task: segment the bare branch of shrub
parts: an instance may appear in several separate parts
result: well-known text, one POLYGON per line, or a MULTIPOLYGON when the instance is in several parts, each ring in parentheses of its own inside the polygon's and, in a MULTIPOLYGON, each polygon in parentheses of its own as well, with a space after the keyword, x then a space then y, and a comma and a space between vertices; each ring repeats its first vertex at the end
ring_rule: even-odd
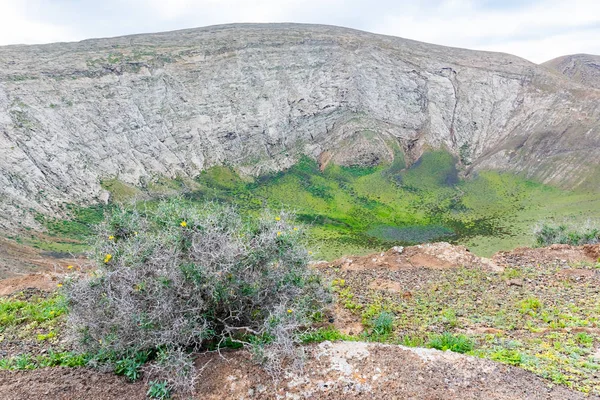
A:
POLYGON ((298 332, 301 327, 308 326, 329 299, 318 274, 308 267, 309 254, 300 244, 303 233, 301 227, 293 225, 293 215, 265 213, 255 220, 245 220, 232 208, 211 203, 200 205, 178 199, 156 203, 117 208, 100 228, 92 256, 100 268, 91 276, 65 285, 70 309, 68 324, 72 341, 79 349, 89 352, 123 354, 144 350, 158 351, 159 357, 146 372, 154 379, 167 380, 173 389, 190 390, 195 374, 188 372, 191 361, 186 351, 204 349, 239 343, 249 348, 274 372, 280 369, 284 358, 299 362, 298 332))

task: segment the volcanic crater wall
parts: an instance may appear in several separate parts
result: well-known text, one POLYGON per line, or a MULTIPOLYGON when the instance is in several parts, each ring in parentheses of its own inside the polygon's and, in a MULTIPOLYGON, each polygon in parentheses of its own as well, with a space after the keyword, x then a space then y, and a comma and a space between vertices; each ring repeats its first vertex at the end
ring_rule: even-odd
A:
POLYGON ((220 26, 172 32, 44 45, 0 47, 0 195, 1 227, 11 228, 15 218, 32 225, 32 212, 59 213, 61 203, 86 203, 108 199, 99 180, 115 177, 133 185, 157 176, 194 176, 211 165, 230 164, 251 175, 288 168, 303 154, 348 165, 390 161, 399 150, 410 164, 427 148, 445 148, 458 156, 468 172, 486 168, 514 171, 545 182, 568 187, 598 187, 600 156, 600 90, 579 85, 547 69, 510 55, 450 48, 336 27, 286 24, 220 26))

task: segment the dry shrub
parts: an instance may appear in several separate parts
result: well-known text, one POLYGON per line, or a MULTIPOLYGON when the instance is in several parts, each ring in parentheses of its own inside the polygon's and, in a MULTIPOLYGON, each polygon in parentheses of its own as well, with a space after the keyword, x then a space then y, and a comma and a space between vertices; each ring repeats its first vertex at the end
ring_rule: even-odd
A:
POLYGON ((292 224, 290 215, 282 213, 276 215, 267 213, 253 220, 245 220, 232 208, 211 203, 200 205, 177 199, 139 206, 119 206, 100 227, 93 255, 99 267, 93 275, 65 285, 70 308, 68 323, 72 340, 80 350, 98 354, 130 354, 148 350, 154 354, 155 363, 145 369, 149 375, 166 379, 174 389, 191 389, 195 375, 189 353, 235 344, 240 344, 249 348, 272 369, 276 370, 286 357, 298 358, 299 328, 308 326, 329 298, 318 275, 308 267, 309 254, 301 245, 302 230, 292 224))

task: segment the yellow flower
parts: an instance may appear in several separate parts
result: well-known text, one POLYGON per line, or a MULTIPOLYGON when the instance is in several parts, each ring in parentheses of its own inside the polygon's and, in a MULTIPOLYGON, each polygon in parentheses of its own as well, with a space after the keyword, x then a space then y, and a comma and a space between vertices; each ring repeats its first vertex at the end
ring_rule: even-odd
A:
POLYGON ((282 234, 283 233, 279 231, 278 233, 277 231, 277 236, 281 236, 282 234))
POLYGON ((137 230, 136 232, 135 230, 134 235, 137 236, 138 234, 137 230))
POLYGON ((180 224, 180 226, 185 228, 186 226, 187 228, 187 223, 186 221, 182 221, 180 224))
POLYGON ((276 217, 275 218, 276 221, 280 221, 282 219, 278 216, 276 217))
POLYGON ((298 227, 294 227, 293 229, 294 231, 298 231, 298 227))
POLYGON ((308 251, 308 254, 311 255, 313 254, 312 251, 308 251))
POLYGON ((104 263, 106 263, 110 262, 113 257, 111 254, 106 254, 105 258, 104 259, 104 263))
POLYGON ((112 235, 111 235, 107 238, 112 241, 113 240, 116 238, 112 235))
POLYGON ((70 269, 68 270, 75 268, 71 265, 69 265, 68 264, 67 269, 70 269))
POLYGON ((63 286, 62 283, 58 283, 57 286, 58 288, 59 286, 59 288, 63 286))
POLYGON ((288 313, 292 313, 294 311, 292 309, 288 309, 287 311, 288 313))

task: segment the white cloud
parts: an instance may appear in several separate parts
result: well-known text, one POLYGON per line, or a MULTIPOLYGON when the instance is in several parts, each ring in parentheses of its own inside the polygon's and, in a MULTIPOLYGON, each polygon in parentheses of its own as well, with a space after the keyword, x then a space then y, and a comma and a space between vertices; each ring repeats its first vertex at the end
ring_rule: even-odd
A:
POLYGON ((194 0, 80 0, 76 2, 64 0, 0 0, 0 44, 19 43, 39 43, 177 29, 235 22, 299 22, 338 25, 450 46, 508 52, 539 63, 561 55, 584 52, 600 54, 600 42, 594 39, 600 36, 600 2, 596 0, 539 0, 526 2, 501 0, 424 0, 420 1, 396 0, 194 0))
POLYGON ((39 2, 35 1, 2 1, 0 4, 0 44, 14 44, 45 43, 63 41, 71 41, 76 39, 78 36, 67 27, 47 22, 36 21, 28 18, 28 11, 39 6, 39 2))
POLYGON ((559 34, 528 40, 508 41, 491 45, 485 46, 485 50, 496 51, 514 54, 535 62, 543 62, 564 55, 581 53, 600 54, 600 44, 596 38, 600 37, 600 29, 596 29, 585 32, 559 34))
POLYGON ((477 8, 475 1, 446 1, 441 7, 407 15, 391 15, 386 17, 380 25, 373 26, 373 30, 383 33, 428 42, 452 46, 506 52, 523 57, 535 62, 542 62, 561 55, 583 52, 593 52, 600 53, 600 44, 595 40, 600 32, 600 3, 596 0, 575 0, 568 2, 560 0, 551 0, 533 5, 502 10, 477 8), (595 29, 589 29, 591 25, 596 25, 595 29))

